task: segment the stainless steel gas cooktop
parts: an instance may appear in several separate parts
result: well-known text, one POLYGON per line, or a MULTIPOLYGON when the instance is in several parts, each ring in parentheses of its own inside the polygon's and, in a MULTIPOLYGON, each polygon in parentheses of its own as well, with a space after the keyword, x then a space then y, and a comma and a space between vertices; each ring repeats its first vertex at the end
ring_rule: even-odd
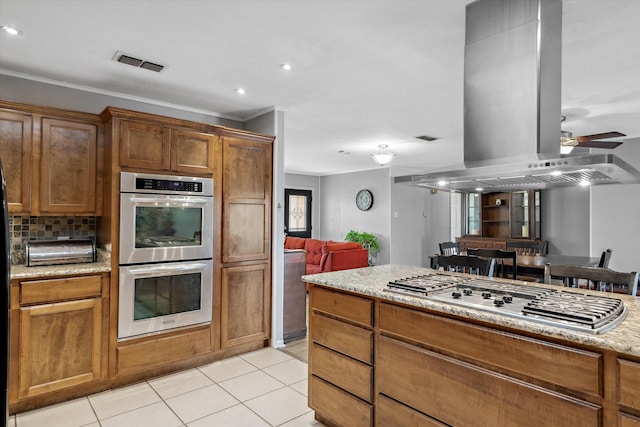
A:
POLYGON ((572 292, 568 288, 554 289, 522 284, 514 284, 486 279, 455 276, 436 273, 390 281, 385 291, 438 301, 471 308, 511 317, 523 319, 558 327, 597 334, 603 333, 613 328, 624 320, 627 311, 622 300, 602 294, 595 295, 572 292))

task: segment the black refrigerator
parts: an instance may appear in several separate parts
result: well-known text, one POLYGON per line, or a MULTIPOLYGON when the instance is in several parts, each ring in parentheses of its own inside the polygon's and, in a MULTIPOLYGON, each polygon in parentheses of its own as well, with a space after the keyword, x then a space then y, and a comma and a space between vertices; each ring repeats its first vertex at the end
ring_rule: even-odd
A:
POLYGON ((3 407, 2 420, 2 426, 8 425, 8 382, 9 360, 8 354, 9 338, 9 319, 10 265, 9 242, 8 217, 7 209, 6 186, 3 168, 1 158, 0 160, 0 187, 2 206, 0 213, 1 218, 0 225, 1 230, 0 235, 0 279, 2 282, 2 290, 0 300, 2 310, 1 321, 2 337, 0 347, 1 357, 6 361, 0 374, 2 378, 2 388, 3 392, 2 403, 3 407))

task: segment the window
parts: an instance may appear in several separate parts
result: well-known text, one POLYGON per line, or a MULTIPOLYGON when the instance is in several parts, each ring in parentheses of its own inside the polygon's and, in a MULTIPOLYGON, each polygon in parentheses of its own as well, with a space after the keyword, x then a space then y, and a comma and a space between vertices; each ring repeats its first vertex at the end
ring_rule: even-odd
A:
POLYGON ((312 200, 311 191, 305 190, 285 189, 285 233, 290 236, 295 237, 311 238, 311 204, 312 200))

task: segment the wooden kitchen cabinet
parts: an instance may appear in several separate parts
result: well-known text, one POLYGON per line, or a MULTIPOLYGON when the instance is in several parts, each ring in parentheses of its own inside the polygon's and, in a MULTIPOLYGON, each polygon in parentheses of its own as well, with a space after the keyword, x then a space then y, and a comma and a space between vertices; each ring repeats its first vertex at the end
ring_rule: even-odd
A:
POLYGON ((270 335, 271 293, 269 264, 260 263, 256 264, 228 267, 222 268, 221 295, 221 347, 226 348, 251 342, 268 340, 270 335))
POLYGON ((0 156, 3 164, 7 188, 7 200, 9 213, 29 213, 31 209, 32 148, 32 116, 28 113, 0 110, 0 156))
POLYGON ((316 412, 316 418, 321 421, 328 421, 328 425, 351 426, 372 426, 374 419, 373 413, 374 391, 374 367, 373 300, 356 296, 344 294, 312 286, 310 290, 310 332, 309 365, 310 378, 309 393, 309 404, 316 412))
POLYGON ((94 124, 58 119, 42 118, 42 137, 40 159, 41 163, 40 172, 40 200, 39 213, 44 214, 98 214, 98 209, 96 203, 96 194, 101 194, 96 187, 98 171, 98 126, 94 124))
MULTIPOLYGON (((212 174, 214 169, 214 152, 217 136, 206 132, 180 128, 173 126, 159 118, 155 122, 134 117, 132 118, 115 119, 119 128, 120 166, 155 171, 168 171, 189 174, 212 174)), ((116 112, 121 110, 110 109, 111 112, 116 112)))
POLYGON ((221 347, 226 348, 251 343, 268 343, 271 331, 271 215, 272 177, 272 148, 273 138, 229 129, 219 129, 222 150, 221 175, 222 192, 220 241, 221 251, 221 347))
POLYGON ((540 190, 530 190, 528 191, 500 192, 486 193, 470 193, 465 195, 465 219, 466 226, 465 235, 470 238, 532 239, 540 239, 541 233, 541 226, 540 211, 541 207, 540 196, 540 190))
POLYGON ((446 424, 454 426, 505 426, 509 425, 528 426, 600 426, 600 407, 496 373, 442 354, 385 337, 380 337, 376 362, 376 378, 379 393, 402 403, 446 424))
POLYGON ((0 100, 0 147, 7 183, 10 212, 34 215, 102 215, 103 164, 102 129, 97 116, 88 114, 8 102, 0 100))
POLYGON ((13 412, 21 411, 32 407, 63 400, 79 395, 85 395, 107 387, 108 382, 107 373, 108 294, 109 275, 105 273, 85 276, 75 276, 38 280, 14 280, 11 284, 11 340, 13 344, 10 349, 10 401, 13 412))
POLYGON ((618 418, 620 427, 640 427, 640 363, 635 362, 619 358, 616 360, 617 366, 617 394, 619 409, 618 418))
POLYGON ((272 185, 272 147, 271 140, 264 141, 247 139, 241 136, 222 135, 223 164, 222 169, 223 202, 222 213, 222 263, 229 263, 248 261, 262 261, 270 258, 271 242, 271 207, 272 185))

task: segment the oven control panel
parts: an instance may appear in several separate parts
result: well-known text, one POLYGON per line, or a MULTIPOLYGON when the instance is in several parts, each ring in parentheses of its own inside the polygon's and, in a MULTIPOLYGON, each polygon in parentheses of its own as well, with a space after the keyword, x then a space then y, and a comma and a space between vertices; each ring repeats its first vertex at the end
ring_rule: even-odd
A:
POLYGON ((136 190, 147 190, 172 191, 198 193, 202 193, 203 189, 203 185, 202 182, 194 181, 169 180, 167 179, 141 178, 136 178, 135 186, 136 190))
POLYGON ((128 172, 121 172, 120 181, 120 193, 156 194, 175 195, 188 196, 192 195, 196 196, 213 197, 213 178, 166 175, 162 175, 128 172))

